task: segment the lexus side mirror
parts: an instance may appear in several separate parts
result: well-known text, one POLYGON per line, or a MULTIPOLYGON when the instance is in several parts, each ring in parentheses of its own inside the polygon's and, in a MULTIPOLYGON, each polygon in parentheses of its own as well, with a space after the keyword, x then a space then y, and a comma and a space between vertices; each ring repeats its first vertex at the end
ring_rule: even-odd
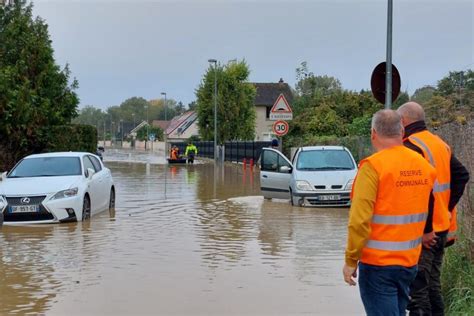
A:
POLYGON ((1 176, 0 180, 2 181, 7 178, 7 176, 8 172, 6 171, 2 173, 1 176))
POLYGON ((86 171, 85 175, 88 179, 92 179, 93 175, 95 174, 95 170, 91 168, 88 168, 86 171))

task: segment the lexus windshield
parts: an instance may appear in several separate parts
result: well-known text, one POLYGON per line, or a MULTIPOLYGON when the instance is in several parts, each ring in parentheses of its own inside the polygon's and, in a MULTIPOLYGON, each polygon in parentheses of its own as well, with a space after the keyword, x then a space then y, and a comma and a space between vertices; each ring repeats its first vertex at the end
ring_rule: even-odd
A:
POLYGON ((80 159, 77 157, 42 157, 40 158, 31 158, 25 159, 18 163, 13 170, 9 173, 8 178, 38 177, 68 176, 81 175, 81 168, 80 159))
POLYGON ((308 151, 304 151, 300 152, 296 166, 296 169, 304 171, 313 171, 336 170, 353 170, 355 167, 354 163, 350 155, 347 151, 343 150, 312 150, 308 151))

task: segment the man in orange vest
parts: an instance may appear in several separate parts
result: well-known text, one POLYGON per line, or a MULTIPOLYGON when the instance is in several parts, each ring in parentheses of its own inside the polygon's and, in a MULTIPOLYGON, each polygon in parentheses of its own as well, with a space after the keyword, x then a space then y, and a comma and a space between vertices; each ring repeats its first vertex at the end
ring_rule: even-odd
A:
POLYGON ((423 231, 426 222, 429 196, 436 178, 436 171, 425 159, 403 145, 403 129, 399 114, 392 110, 381 110, 374 114, 372 121, 371 141, 376 153, 362 161, 353 187, 348 229, 348 235, 343 272, 345 282, 356 286, 355 279, 358 264, 360 293, 367 315, 404 315, 409 299, 409 287, 416 275, 418 261, 421 250, 423 231))
POLYGON ((441 284, 440 277, 445 245, 454 243, 454 235, 457 227, 455 207, 462 195, 466 184, 470 178, 468 172, 452 153, 450 148, 442 139, 428 131, 426 127, 424 110, 420 105, 414 102, 409 102, 402 105, 397 111, 401 116, 405 130, 404 145, 425 158, 437 170, 437 177, 433 191, 429 199, 429 215, 424 232, 424 240, 422 252, 419 262, 419 267, 416 279, 411 286, 410 296, 411 300, 408 306, 411 315, 444 315, 444 306, 441 293, 441 284))

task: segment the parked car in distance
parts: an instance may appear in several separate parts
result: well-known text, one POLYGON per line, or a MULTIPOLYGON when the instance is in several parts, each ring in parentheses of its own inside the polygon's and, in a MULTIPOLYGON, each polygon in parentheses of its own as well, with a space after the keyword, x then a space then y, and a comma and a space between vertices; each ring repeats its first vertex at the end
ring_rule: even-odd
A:
POLYGON ((25 157, 8 173, 3 173, 0 182, 0 210, 4 217, 4 224, 51 223, 77 221, 82 221, 88 219, 95 214, 115 207, 115 189, 113 179, 110 170, 104 166, 98 156, 89 153, 73 152, 61 152, 32 155, 25 157))
POLYGON ((261 192, 265 198, 274 198, 289 199, 292 205, 305 206, 328 206, 333 207, 350 206, 350 194, 357 171, 357 165, 351 153, 347 148, 340 146, 312 146, 298 148, 291 163, 280 151, 269 148, 264 148, 261 155, 260 174, 261 192))

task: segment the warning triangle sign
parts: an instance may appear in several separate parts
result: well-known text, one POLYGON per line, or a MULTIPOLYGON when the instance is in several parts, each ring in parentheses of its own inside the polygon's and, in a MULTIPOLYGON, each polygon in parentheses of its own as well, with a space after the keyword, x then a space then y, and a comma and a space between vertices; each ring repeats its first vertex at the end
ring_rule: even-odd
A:
POLYGON ((270 119, 273 120, 291 120, 293 115, 292 110, 289 104, 283 94, 280 94, 270 111, 270 119))
POLYGON ((272 113, 292 113, 292 110, 283 94, 280 94, 273 106, 271 110, 272 113))

